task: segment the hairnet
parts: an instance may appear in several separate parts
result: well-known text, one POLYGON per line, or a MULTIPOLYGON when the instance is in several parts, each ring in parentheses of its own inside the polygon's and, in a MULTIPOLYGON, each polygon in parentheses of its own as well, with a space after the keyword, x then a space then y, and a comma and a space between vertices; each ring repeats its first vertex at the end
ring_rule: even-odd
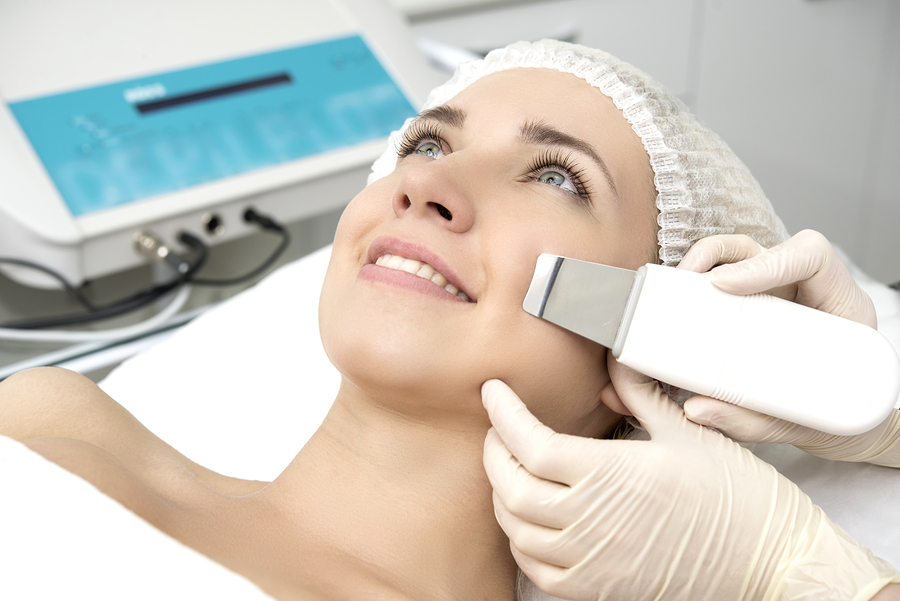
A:
MULTIPOLYGON (((696 240, 715 234, 745 234, 768 248, 786 239, 788 234, 760 187, 747 168, 718 136, 700 124, 684 103, 642 71, 599 50, 553 40, 543 40, 535 43, 519 42, 491 52, 483 59, 462 64, 449 81, 433 90, 426 101, 424 109, 443 104, 478 79, 495 72, 515 68, 548 68, 575 75, 608 96, 621 111, 641 140, 649 156, 657 192, 659 259, 665 265, 677 265, 696 240)), ((389 174, 395 167, 399 142, 412 119, 392 135, 388 149, 373 165, 369 183, 389 174)))

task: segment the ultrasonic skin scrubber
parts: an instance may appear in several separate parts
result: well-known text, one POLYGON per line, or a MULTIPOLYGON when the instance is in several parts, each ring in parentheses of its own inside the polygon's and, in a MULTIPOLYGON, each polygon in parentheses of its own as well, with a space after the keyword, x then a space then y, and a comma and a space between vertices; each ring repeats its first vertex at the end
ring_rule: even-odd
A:
POLYGON ((879 425, 900 402, 900 358, 890 342, 874 328, 765 294, 742 296, 728 294, 715 287, 705 275, 650 263, 634 271, 542 253, 538 259, 533 279, 522 307, 528 312, 609 348, 619 362, 668 384, 836 435, 856 435, 879 425))

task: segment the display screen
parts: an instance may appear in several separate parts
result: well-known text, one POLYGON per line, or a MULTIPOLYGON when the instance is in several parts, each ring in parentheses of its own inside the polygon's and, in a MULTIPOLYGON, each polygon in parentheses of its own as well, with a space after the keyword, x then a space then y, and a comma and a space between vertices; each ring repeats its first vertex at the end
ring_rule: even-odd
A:
POLYGON ((135 108, 142 114, 211 99, 262 88, 282 84, 291 83, 291 76, 287 73, 282 73, 274 76, 255 79, 195 92, 188 93, 177 96, 167 97, 160 100, 135 104, 135 108))
POLYGON ((385 137, 416 111, 361 37, 353 36, 95 87, 11 103, 11 109, 74 217, 80 216, 201 184, 385 137))

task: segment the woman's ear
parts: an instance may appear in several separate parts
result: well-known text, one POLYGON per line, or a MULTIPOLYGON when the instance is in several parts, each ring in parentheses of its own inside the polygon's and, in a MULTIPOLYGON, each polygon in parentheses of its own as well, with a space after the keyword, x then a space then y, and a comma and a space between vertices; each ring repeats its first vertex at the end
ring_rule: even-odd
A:
MULTIPOLYGON (((600 399, 609 409, 618 414, 629 416, 633 415, 632 413, 621 400, 613 384, 612 378, 611 378, 600 391, 600 399)), ((607 361, 611 360, 609 356, 610 351, 607 349, 607 361)))
POLYGON ((601 390, 600 399, 610 410, 622 415, 631 416, 632 414, 620 399, 616 391, 612 382, 611 381, 601 390))

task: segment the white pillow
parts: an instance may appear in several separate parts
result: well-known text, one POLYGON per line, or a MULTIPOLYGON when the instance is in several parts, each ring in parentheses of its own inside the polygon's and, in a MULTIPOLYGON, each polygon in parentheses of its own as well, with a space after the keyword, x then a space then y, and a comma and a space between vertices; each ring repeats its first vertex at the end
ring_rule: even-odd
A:
POLYGON ((241 478, 272 480, 281 472, 321 423, 336 395, 341 378, 326 356, 319 340, 317 313, 318 298, 330 254, 330 245, 282 267, 255 285, 199 316, 167 340, 119 365, 99 385, 152 431, 192 460, 221 473, 241 478))

